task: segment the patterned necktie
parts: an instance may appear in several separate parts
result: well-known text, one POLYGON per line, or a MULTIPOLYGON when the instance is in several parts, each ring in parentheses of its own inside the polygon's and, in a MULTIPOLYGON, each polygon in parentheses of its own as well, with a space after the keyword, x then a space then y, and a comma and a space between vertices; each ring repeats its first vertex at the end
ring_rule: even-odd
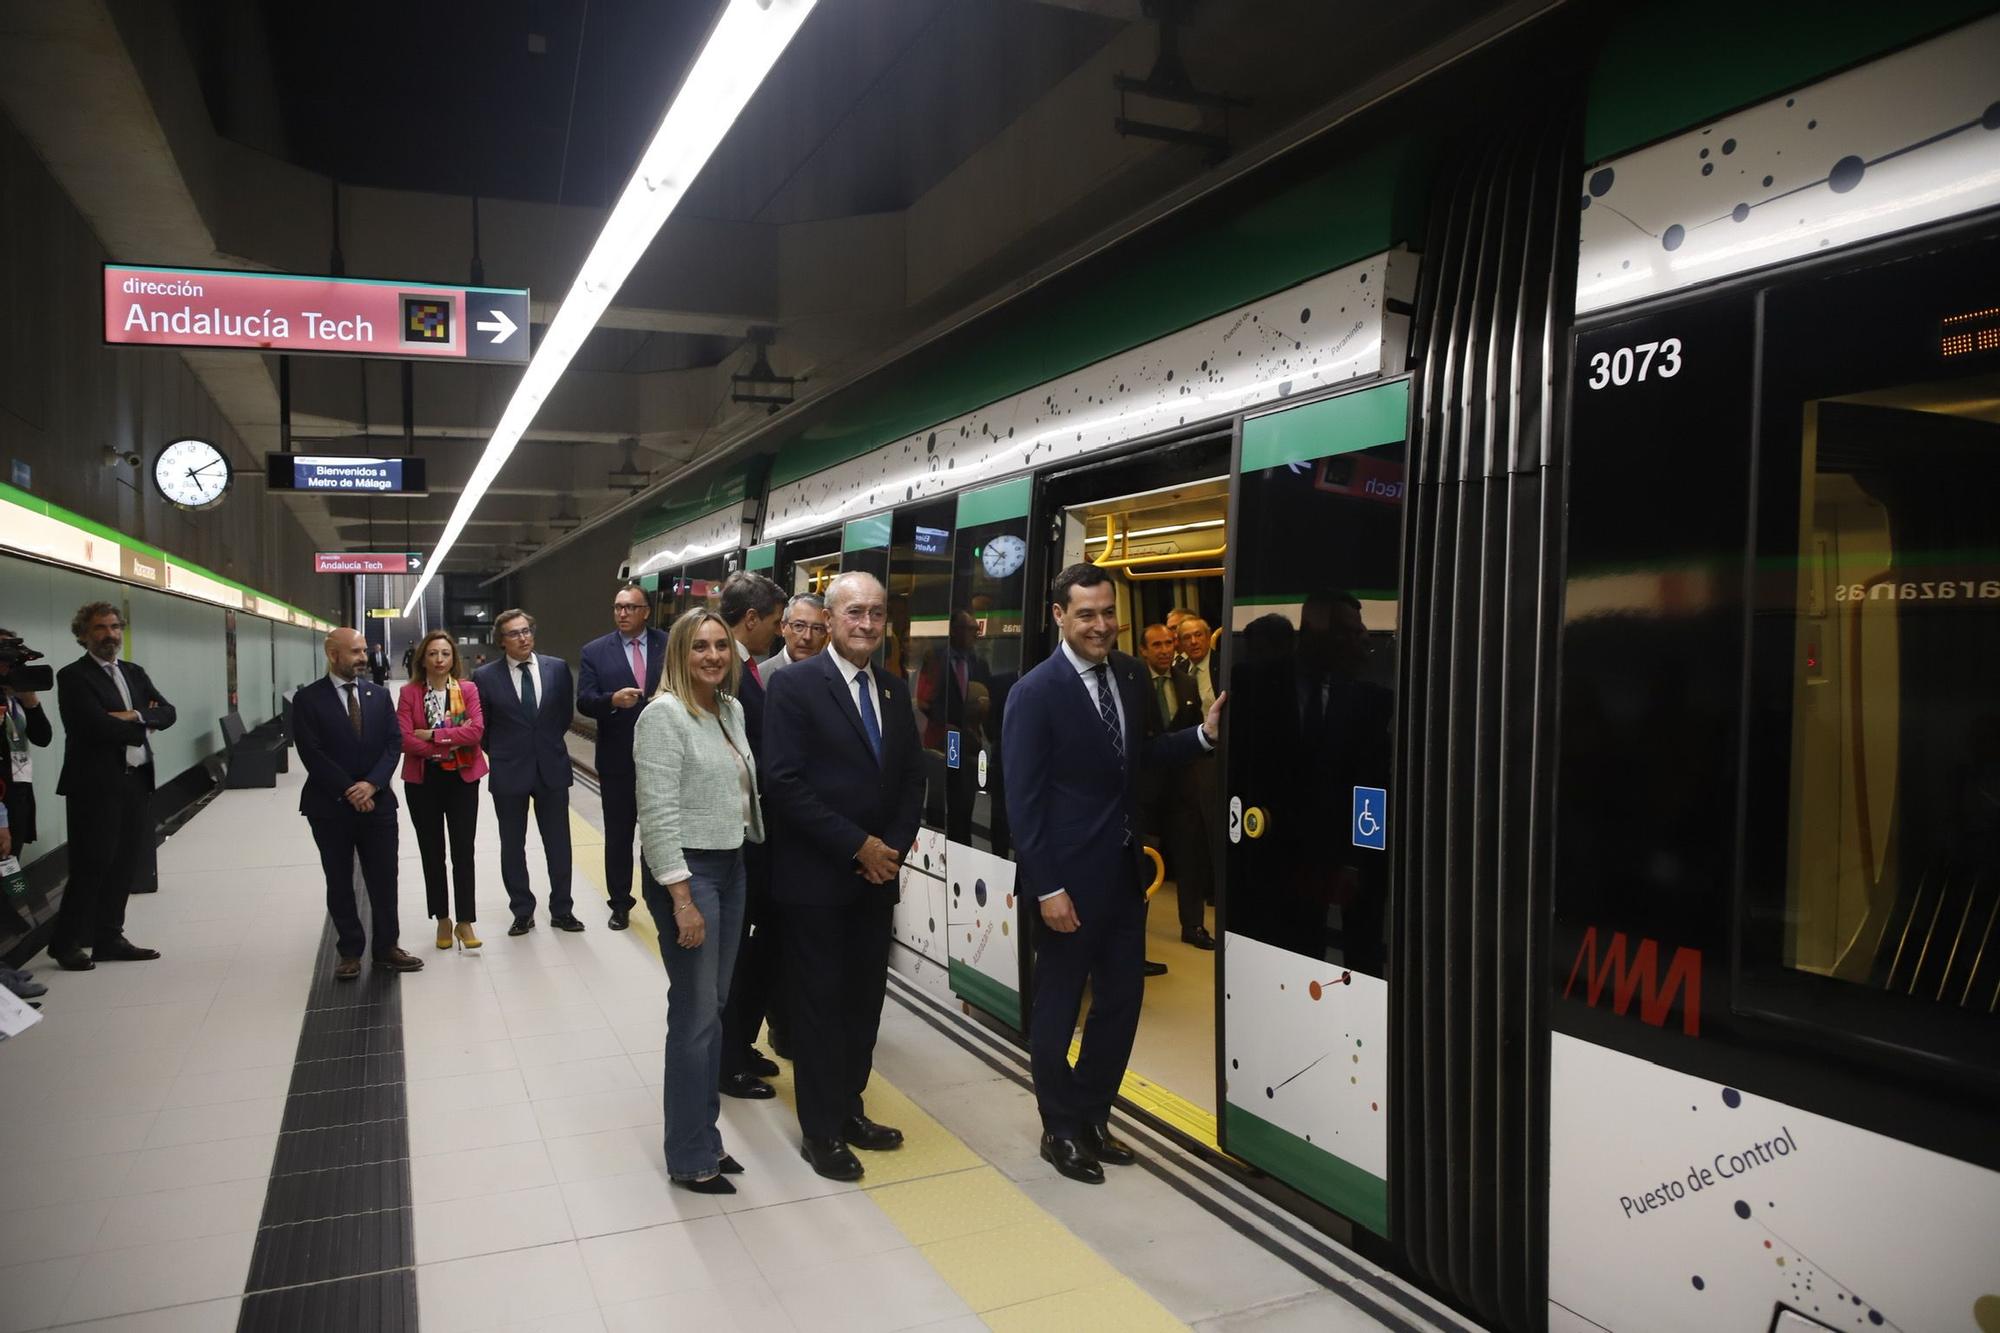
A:
POLYGON ((531 668, 533 660, 519 664, 521 687, 521 705, 529 725, 533 726, 538 710, 539 705, 535 682, 531 668))
POLYGON ((1097 684, 1097 702, 1100 715, 1122 767, 1125 757, 1125 746, 1116 708, 1111 693, 1109 668, 1107 663, 1099 663, 1093 669, 1097 684))
POLYGON ((357 739, 363 735, 363 720, 358 698, 358 683, 349 681, 345 687, 348 696, 347 701, 348 720, 357 739))
POLYGON ((859 709, 864 731, 879 765, 881 761, 882 741, 878 718, 873 705, 870 675, 865 669, 854 677, 858 692, 859 709))

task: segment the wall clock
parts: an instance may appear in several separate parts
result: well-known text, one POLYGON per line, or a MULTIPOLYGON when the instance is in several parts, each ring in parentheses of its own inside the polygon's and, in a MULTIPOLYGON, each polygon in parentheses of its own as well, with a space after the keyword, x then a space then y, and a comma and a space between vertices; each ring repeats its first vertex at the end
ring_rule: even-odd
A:
POLYGON ((184 509, 203 510, 214 508, 225 499, 231 483, 232 469, 226 457, 210 442, 192 437, 168 443, 155 458, 152 481, 163 498, 184 509))

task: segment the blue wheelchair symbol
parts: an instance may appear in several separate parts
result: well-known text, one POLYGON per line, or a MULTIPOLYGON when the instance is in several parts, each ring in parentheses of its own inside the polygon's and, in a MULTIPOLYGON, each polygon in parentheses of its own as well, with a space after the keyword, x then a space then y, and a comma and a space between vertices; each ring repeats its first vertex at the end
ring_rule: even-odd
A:
POLYGON ((1355 846, 1379 851, 1386 849, 1386 790, 1382 788, 1355 786, 1353 790, 1352 841, 1355 846))
POLYGON ((948 769, 958 770, 961 765, 961 733, 955 729, 947 732, 946 739, 946 756, 948 769))

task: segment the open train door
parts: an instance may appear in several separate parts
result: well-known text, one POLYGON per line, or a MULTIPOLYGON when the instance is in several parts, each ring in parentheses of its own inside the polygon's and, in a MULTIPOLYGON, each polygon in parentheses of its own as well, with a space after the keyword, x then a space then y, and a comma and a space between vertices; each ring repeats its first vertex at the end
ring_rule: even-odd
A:
POLYGON ((1229 561, 1224 764, 1225 872, 1219 904, 1223 943, 1218 1001, 1220 1138, 1222 1146, 1376 1233, 1387 1234, 1388 1093, 1386 968, 1390 846, 1398 814, 1390 805, 1409 382, 1399 380, 1245 419, 1237 444, 1229 561))

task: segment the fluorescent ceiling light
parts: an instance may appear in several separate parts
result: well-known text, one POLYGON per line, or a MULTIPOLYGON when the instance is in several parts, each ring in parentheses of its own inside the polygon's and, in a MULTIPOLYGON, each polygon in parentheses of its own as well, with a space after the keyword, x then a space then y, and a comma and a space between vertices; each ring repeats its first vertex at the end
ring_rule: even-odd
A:
POLYGON ((814 6, 817 0, 729 0, 647 147, 572 286, 545 333, 463 491, 402 614, 410 615, 476 508, 571 361, 650 244, 814 6))

